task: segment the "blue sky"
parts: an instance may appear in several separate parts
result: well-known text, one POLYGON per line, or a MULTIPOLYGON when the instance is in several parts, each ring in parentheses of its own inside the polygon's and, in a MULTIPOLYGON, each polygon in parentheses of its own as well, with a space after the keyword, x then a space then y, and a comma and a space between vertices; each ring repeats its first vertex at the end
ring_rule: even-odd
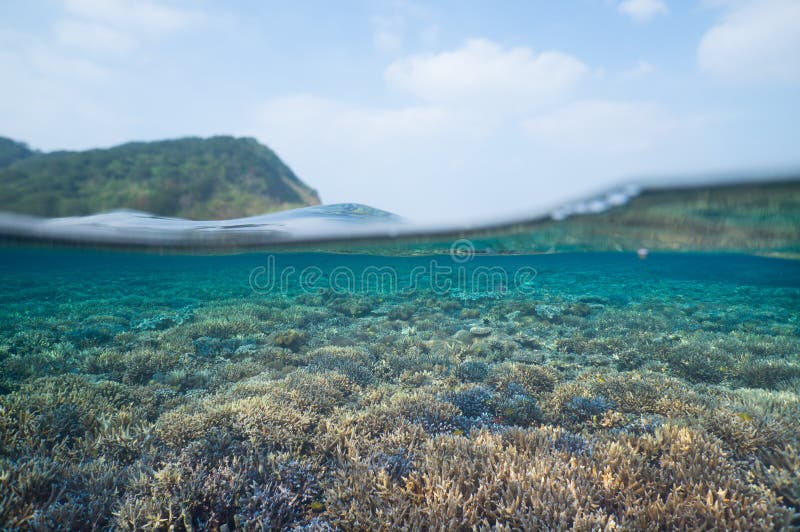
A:
POLYGON ((127 141, 224 134, 254 136, 271 147, 329 203, 354 200, 424 220, 481 218, 500 213, 524 213, 613 184, 643 177, 800 168, 800 0, 606 0, 420 3, 403 1, 336 2, 55 0, 0 3, 0 133, 45 150, 102 147, 127 141))

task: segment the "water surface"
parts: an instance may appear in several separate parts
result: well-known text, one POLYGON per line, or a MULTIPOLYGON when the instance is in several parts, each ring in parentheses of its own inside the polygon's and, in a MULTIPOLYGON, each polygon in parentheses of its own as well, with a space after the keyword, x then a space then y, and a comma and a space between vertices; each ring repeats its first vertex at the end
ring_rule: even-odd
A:
POLYGON ((511 528, 522 529, 777 529, 800 525, 800 395, 800 198, 798 181, 767 184, 612 192, 539 215, 486 226, 426 227, 362 206, 346 205, 226 222, 163 220, 145 214, 115 213, 86 219, 36 220, 6 215, 0 219, 0 395, 0 529, 293 529, 298 530, 511 528))

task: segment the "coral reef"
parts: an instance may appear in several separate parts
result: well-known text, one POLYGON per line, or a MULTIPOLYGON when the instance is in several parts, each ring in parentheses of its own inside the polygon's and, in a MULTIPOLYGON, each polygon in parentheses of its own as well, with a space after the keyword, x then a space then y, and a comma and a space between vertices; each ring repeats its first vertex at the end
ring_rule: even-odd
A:
POLYGON ((113 273, 82 264, 74 270, 5 273, 0 325, 0 528, 44 530, 139 529, 167 530, 610 529, 789 529, 800 526, 800 327, 795 316, 798 287, 780 278, 709 283, 692 277, 703 268, 671 269, 656 282, 628 264, 589 271, 562 258, 543 259, 540 276, 548 281, 532 294, 394 293, 339 294, 327 291, 255 295, 243 289, 237 275, 252 257, 151 258, 153 270, 121 264, 113 273))

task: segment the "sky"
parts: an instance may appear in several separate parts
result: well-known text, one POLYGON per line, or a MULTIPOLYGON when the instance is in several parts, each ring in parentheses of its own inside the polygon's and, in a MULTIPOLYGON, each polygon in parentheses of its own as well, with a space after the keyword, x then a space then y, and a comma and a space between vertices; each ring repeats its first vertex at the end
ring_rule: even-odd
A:
POLYGON ((621 183, 651 179, 698 178, 722 172, 777 172, 800 169, 800 0, 552 0, 415 2, 402 0, 289 2, 267 1, 37 0, 0 2, 0 133, 44 151, 106 147, 130 141, 224 134, 254 137, 271 148, 328 203, 360 202, 418 220, 468 220, 529 213, 621 183))

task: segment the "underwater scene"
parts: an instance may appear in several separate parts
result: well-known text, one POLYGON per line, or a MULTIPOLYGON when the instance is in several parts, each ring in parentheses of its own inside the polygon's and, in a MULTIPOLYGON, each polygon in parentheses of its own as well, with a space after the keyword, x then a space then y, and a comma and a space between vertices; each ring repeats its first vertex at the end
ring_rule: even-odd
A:
POLYGON ((422 227, 359 205, 317 207, 225 222, 195 222, 131 212, 50 220, 3 215, 0 227, 0 530, 665 530, 670 529, 789 530, 800 524, 800 180, 767 183, 616 191, 530 218, 476 227, 422 227))

